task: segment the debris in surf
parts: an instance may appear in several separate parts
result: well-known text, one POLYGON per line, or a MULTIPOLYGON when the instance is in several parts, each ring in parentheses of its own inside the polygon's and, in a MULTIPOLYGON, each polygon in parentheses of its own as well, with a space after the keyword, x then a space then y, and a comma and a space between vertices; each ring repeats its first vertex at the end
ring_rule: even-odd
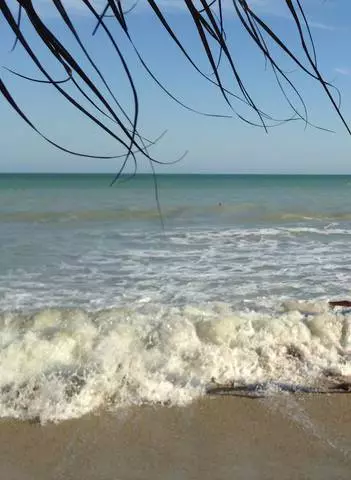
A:
POLYGON ((213 396, 236 396, 248 398, 262 398, 270 395, 279 393, 302 394, 322 394, 351 393, 351 377, 336 377, 338 378, 325 379, 312 386, 286 383, 280 382, 261 382, 246 384, 237 384, 234 382, 230 382, 222 384, 217 382, 213 379, 211 379, 211 383, 206 387, 206 394, 213 396))
POLYGON ((331 308, 339 307, 350 308, 351 306, 351 301, 345 300, 340 300, 338 301, 329 301, 328 303, 331 308))

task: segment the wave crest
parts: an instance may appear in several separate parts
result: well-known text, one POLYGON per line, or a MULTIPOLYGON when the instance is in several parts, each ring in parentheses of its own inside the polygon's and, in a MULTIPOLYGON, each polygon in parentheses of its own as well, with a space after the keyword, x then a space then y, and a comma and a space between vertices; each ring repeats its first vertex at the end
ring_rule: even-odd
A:
POLYGON ((279 311, 271 314, 254 311, 234 311, 229 304, 211 304, 204 307, 190 306, 179 308, 160 305, 143 305, 136 308, 117 308, 92 312, 76 309, 45 309, 32 313, 2 313, 0 325, 0 416, 27 419, 37 418, 41 421, 57 421, 81 416, 101 408, 109 408, 146 403, 165 403, 184 405, 204 394, 212 378, 221 383, 236 382, 248 385, 257 382, 282 382, 291 384, 310 385, 326 372, 332 370, 338 374, 347 375, 351 373, 351 317, 327 310, 326 302, 286 302, 279 311))

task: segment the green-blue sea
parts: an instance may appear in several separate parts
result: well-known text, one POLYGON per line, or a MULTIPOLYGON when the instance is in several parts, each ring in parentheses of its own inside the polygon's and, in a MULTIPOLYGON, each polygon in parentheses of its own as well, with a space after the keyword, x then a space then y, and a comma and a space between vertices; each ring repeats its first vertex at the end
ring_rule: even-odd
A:
POLYGON ((217 301, 243 305, 248 302, 275 302, 284 297, 310 299, 344 295, 350 291, 350 274, 349 249, 351 210, 351 176, 208 175, 158 175, 157 179, 160 213, 155 198, 155 188, 152 176, 144 175, 109 187, 114 175, 0 175, 1 306, 1 309, 31 309, 45 306, 103 308, 147 299, 173 305, 183 305, 190 301, 200 302, 217 301))

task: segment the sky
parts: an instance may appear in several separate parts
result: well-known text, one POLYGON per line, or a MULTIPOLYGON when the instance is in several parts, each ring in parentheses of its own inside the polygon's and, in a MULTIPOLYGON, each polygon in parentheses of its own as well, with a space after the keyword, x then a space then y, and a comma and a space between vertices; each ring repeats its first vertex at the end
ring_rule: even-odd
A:
MULTIPOLYGON (((333 130, 328 132, 295 120, 268 130, 243 123, 228 106, 217 88, 202 78, 180 53, 144 1, 140 0, 139 4, 128 17, 130 31, 135 43, 152 70, 169 90, 186 104, 197 110, 225 115, 232 118, 217 118, 200 115, 182 108, 161 91, 143 69, 123 33, 116 28, 116 37, 127 59, 138 90, 140 106, 140 132, 149 139, 155 139, 167 129, 166 135, 150 149, 150 155, 166 165, 156 165, 157 173, 316 173, 351 174, 351 137, 336 114, 321 87, 314 81, 301 74, 281 52, 274 50, 278 60, 302 93, 307 106, 310 124, 333 130), (180 158, 185 152, 189 153, 176 164, 166 164, 180 158)), ((121 153, 120 145, 71 108, 51 85, 39 85, 14 76, 2 67, 1 77, 18 103, 43 133, 54 141, 68 148, 95 154, 112 155, 121 153)), ((80 158, 62 152, 47 143, 25 124, 1 97, 0 102, 0 172, 116 172, 122 161, 114 158, 108 160, 80 158)), ((347 0, 303 0, 316 47, 319 67, 325 77, 342 93, 342 113, 351 125, 351 57, 349 50, 351 31, 351 2, 347 0)), ((247 89, 260 107, 278 118, 290 118, 291 112, 263 59, 241 27, 228 0, 225 11, 225 23, 228 42, 247 89)), ((102 31, 92 36, 95 23, 79 0, 64 0, 66 5, 83 40, 126 110, 131 111, 132 97, 126 78, 102 31)), ((186 46, 205 72, 210 73, 193 26, 185 9, 183 0, 157 0, 160 6, 186 46)), ((287 13, 283 0, 250 0, 251 7, 301 56, 296 27, 287 13)), ((21 46, 10 52, 14 40, 0 12, 0 65, 35 78, 41 78, 40 73, 26 56, 21 46)), ((73 38, 67 34, 50 0, 34 0, 42 19, 62 40, 72 53, 79 53, 73 38)), ((47 52, 24 19, 23 28, 34 47, 57 79, 65 76, 51 60, 47 52)), ((237 94, 238 89, 227 66, 223 63, 222 76, 226 87, 237 94)), ((237 102, 232 102, 235 110, 257 123, 257 116, 237 102)), ((150 167, 145 158, 139 156, 138 167, 139 172, 150 172, 150 167)), ((8 4, 14 8, 17 0, 9 0, 8 4)), ((66 84, 67 92, 73 92, 72 86, 66 84)), ((104 4, 103 0, 96 0, 96 4, 104 4)), ((98 83, 96 76, 92 71, 92 78, 98 83)))

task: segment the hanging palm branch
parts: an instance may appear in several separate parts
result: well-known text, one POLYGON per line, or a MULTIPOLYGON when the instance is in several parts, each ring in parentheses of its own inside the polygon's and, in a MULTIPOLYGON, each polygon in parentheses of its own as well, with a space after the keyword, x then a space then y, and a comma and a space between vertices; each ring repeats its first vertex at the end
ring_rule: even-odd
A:
POLYGON ((94 22, 95 26, 92 30, 92 42, 97 34, 104 34, 104 40, 114 51, 114 61, 118 61, 122 72, 128 83, 133 105, 128 111, 123 105, 125 100, 112 87, 108 79, 79 33, 76 18, 66 6, 64 0, 49 0, 66 31, 71 34, 72 40, 63 40, 40 14, 36 1, 28 0, 0 0, 1 11, 4 21, 13 33, 14 41, 12 49, 22 48, 39 73, 35 79, 24 72, 7 69, 12 75, 31 82, 51 85, 70 105, 116 141, 123 153, 110 156, 80 152, 63 146, 54 141, 35 124, 17 101, 10 80, 6 83, 0 78, 0 89, 3 97, 32 129, 56 148, 74 155, 92 158, 122 158, 122 164, 116 180, 131 160, 137 169, 137 154, 153 164, 162 162, 150 154, 150 148, 160 139, 148 140, 139 129, 139 96, 131 70, 129 58, 122 49, 126 39, 145 71, 163 92, 180 106, 197 114, 216 117, 236 117, 245 122, 266 129, 293 120, 303 120, 306 125, 310 124, 303 94, 297 87, 292 76, 281 67, 286 58, 300 71, 315 82, 324 92, 349 134, 350 129, 341 111, 339 94, 335 88, 326 81, 318 66, 315 46, 305 11, 301 0, 281 0, 295 28, 296 39, 300 46, 297 54, 254 7, 255 3, 248 0, 179 0, 179 5, 192 25, 206 60, 206 69, 179 33, 172 26, 167 15, 167 0, 143 0, 143 8, 148 8, 189 65, 198 75, 200 79, 219 91, 230 114, 200 111, 179 98, 158 78, 142 55, 129 28, 130 19, 138 3, 127 0, 106 0, 102 2, 91 0, 76 0, 94 22), (282 94, 290 111, 286 118, 278 118, 261 108, 250 92, 227 34, 230 29, 239 29, 247 35, 254 48, 258 50, 273 73, 278 91, 282 94), (42 48, 49 52, 49 57, 44 61, 41 54, 42 48), (62 76, 58 79, 51 73, 58 69, 62 71, 62 76), (30 29, 23 28, 25 22, 30 25, 30 29), (242 113, 243 105, 247 114, 242 113))

